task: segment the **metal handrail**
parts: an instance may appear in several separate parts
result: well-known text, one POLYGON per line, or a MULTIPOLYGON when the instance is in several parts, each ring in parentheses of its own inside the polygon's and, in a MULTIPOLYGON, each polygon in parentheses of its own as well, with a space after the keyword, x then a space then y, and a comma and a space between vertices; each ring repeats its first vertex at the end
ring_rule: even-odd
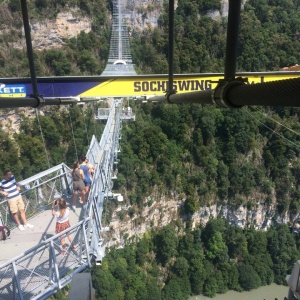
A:
MULTIPOLYGON (((101 218, 105 199, 103 191, 111 191, 113 166, 117 153, 120 129, 120 115, 122 102, 113 103, 108 120, 100 141, 93 137, 86 155, 96 168, 89 196, 89 201, 83 208, 82 220, 64 231, 42 241, 37 245, 12 258, 0 267, 0 299, 10 300, 25 299, 45 299, 72 281, 72 275, 90 268, 93 261, 100 262, 105 254, 105 247, 103 243, 101 218), (61 248, 60 237, 68 234, 72 235, 77 246, 77 252, 67 247, 65 256, 60 255, 61 248)), ((52 204, 54 191, 60 195, 67 195, 72 184, 72 177, 68 175, 71 169, 63 163, 48 170, 42 172, 24 180, 18 183, 26 188, 22 194, 28 214, 29 210, 33 215, 41 212, 41 205, 43 210, 48 209, 52 204)), ((7 206, 4 200, 0 205, 0 212, 2 207, 7 206)), ((9 212, 5 218, 9 219, 9 212)))

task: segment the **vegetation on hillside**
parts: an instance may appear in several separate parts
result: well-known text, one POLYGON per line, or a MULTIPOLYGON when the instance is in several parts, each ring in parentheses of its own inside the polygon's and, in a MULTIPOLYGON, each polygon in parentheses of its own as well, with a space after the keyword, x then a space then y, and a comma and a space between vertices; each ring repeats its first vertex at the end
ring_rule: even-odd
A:
MULTIPOLYGON (((246 108, 235 110, 196 105, 133 104, 137 117, 136 121, 123 128, 121 161, 116 189, 126 192, 126 201, 130 204, 129 217, 143 209, 154 188, 158 186, 161 195, 175 194, 185 200, 181 211, 188 218, 202 206, 216 203, 225 204, 235 208, 241 205, 254 209, 258 203, 269 204, 276 203, 278 212, 299 212, 300 189, 299 184, 300 165, 299 158, 299 108, 246 108)), ((126 245, 123 250, 112 250, 103 261, 103 267, 94 270, 94 283, 99 299, 186 299, 189 295, 202 293, 211 297, 228 289, 247 290, 273 282, 282 284, 294 263, 300 257, 298 237, 290 233, 288 227, 284 225, 271 229, 265 233, 257 232, 250 228, 243 230, 230 226, 223 220, 211 220, 206 228, 190 229, 188 221, 186 228, 179 220, 157 232, 153 230, 145 235, 137 244, 126 245)), ((77 106, 67 111, 52 110, 51 114, 40 117, 40 124, 23 116, 20 133, 11 137, 1 129, 0 169, 11 168, 18 178, 24 178, 48 168, 44 145, 47 150, 51 166, 63 161, 71 165, 76 156, 84 154, 90 137, 100 127, 94 126, 91 109, 83 112, 77 106), (41 139, 39 125, 44 135, 45 145, 41 139)), ((238 71, 270 71, 299 62, 299 0, 247 0, 242 13, 238 63, 238 71)), ((109 46, 109 22, 106 14, 107 4, 102 1, 99 9, 92 1, 46 1, 38 0, 30 3, 32 17, 38 18, 45 15, 45 9, 51 12, 50 18, 68 6, 79 5, 83 13, 93 15, 93 30, 90 34, 81 33, 77 38, 66 41, 64 48, 35 52, 38 75, 59 75, 100 74, 105 64, 109 46)), ((213 19, 208 14, 213 9, 220 9, 220 1, 195 1, 178 1, 175 18, 175 73, 202 72, 222 72, 224 68, 226 18, 213 19)), ((132 54, 139 73, 166 73, 168 45, 167 30, 167 4, 156 28, 144 30, 141 34, 134 34, 132 38, 132 54)), ((20 38, 17 28, 21 28, 20 9, 17 0, 9 0, 1 4, 0 26, 8 25, 11 19, 15 20, 13 27, 1 35, 1 45, 8 45, 0 50, 0 76, 28 76, 29 72, 24 50, 12 49, 11 44, 20 38)))
POLYGON ((294 262, 300 257, 299 245, 287 226, 283 225, 277 228, 272 228, 267 232, 259 232, 251 228, 244 231, 238 228, 230 226, 223 219, 210 220, 205 228, 197 228, 193 230, 183 227, 178 222, 167 226, 157 232, 153 231, 146 233, 141 240, 134 244, 128 244, 122 249, 111 249, 104 259, 101 267, 92 268, 93 285, 96 290, 97 299, 110 300, 120 299, 171 300, 179 300, 188 299, 190 295, 196 295, 203 294, 209 297, 213 297, 218 293, 222 294, 229 290, 248 291, 270 283, 284 284, 286 274, 290 273, 294 262))
POLYGON ((63 162, 72 167, 74 161, 85 155, 91 140, 93 133, 99 141, 105 124, 96 123, 94 116, 97 107, 91 106, 83 111, 79 106, 63 108, 55 107, 44 109, 44 115, 34 118, 29 118, 20 112, 20 133, 14 133, 12 137, 10 133, 1 129, 0 133, 1 137, 0 170, 11 169, 19 180, 27 178, 37 173, 63 162))
MULTIPOLYGON (((300 27, 300 15, 299 2, 295 0, 274 1, 270 0, 247 0, 241 14, 241 23, 239 37, 238 58, 237 71, 257 72, 262 71, 276 71, 281 68, 299 63, 300 59, 299 49, 300 45, 299 35, 300 27)), ((207 14, 215 10, 219 10, 221 6, 221 0, 207 1, 197 1, 186 0, 179 1, 175 12, 174 29, 175 38, 174 59, 174 73, 195 73, 224 72, 224 68, 226 33, 227 17, 213 19, 207 14)), ((157 28, 144 30, 141 34, 134 35, 132 41, 132 55, 139 72, 143 74, 156 74, 167 73, 168 69, 168 5, 165 4, 163 12, 159 20, 159 24, 157 28)))
POLYGON ((215 203, 228 205, 233 208, 237 208, 242 205, 254 209, 259 204, 269 205, 277 203, 277 209, 279 213, 289 211, 298 212, 299 208, 300 136, 296 134, 299 130, 299 108, 293 108, 283 109, 269 108, 269 116, 265 116, 265 111, 258 108, 243 108, 238 110, 213 108, 209 106, 191 105, 176 105, 160 104, 154 105, 149 103, 138 105, 134 108, 137 114, 136 121, 127 126, 123 126, 120 158, 119 173, 116 188, 129 196, 130 204, 142 209, 153 190, 159 190, 161 195, 174 195, 186 199, 183 210, 184 214, 192 214, 199 210, 199 206, 208 206, 215 203))
MULTIPOLYGON (((244 108, 239 110, 221 109, 196 105, 154 105, 148 104, 137 108, 137 121, 123 130, 121 161, 117 188, 126 190, 132 208, 126 214, 139 213, 148 202, 154 187, 163 194, 175 194, 186 199, 181 212, 190 216, 202 206, 214 204, 225 204, 235 208, 242 205, 255 210, 258 204, 270 205, 276 203, 278 215, 286 212, 299 213, 299 109, 272 107, 266 108, 244 108)), ((291 233, 286 225, 270 228, 266 233, 226 226, 228 230, 224 230, 224 220, 211 220, 206 228, 191 230, 172 224, 158 231, 148 232, 140 242, 126 245, 123 250, 111 250, 100 269, 94 269, 94 284, 100 299, 153 299, 187 299, 190 294, 202 294, 212 297, 217 293, 223 293, 230 289, 241 291, 272 283, 285 284, 285 276, 290 273, 294 263, 299 257, 298 236, 291 233), (285 257, 288 248, 291 252, 285 257)), ((249 1, 245 5, 242 15, 238 64, 238 71, 271 71, 299 62, 299 40, 297 36, 299 29, 299 9, 297 1, 249 1)), ((222 72, 224 68, 225 31, 226 19, 215 21, 200 13, 207 12, 204 2, 179 1, 175 19, 175 73, 200 72, 222 72)), ((132 52, 141 73, 167 73, 167 13, 161 16, 159 27, 152 30, 148 29, 139 36, 133 36, 132 52)))
MULTIPOLYGON (((88 33, 81 32, 78 36, 64 41, 65 43, 61 48, 51 49, 40 51, 34 51, 35 64, 37 76, 55 76, 78 75, 100 75, 104 69, 107 61, 109 48, 111 23, 109 12, 109 3, 105 1, 98 1, 96 6, 94 1, 69 0, 57 1, 36 0, 34 1, 27 1, 28 5, 29 18, 31 23, 41 22, 46 18, 52 20, 56 17, 58 13, 73 9, 78 16, 88 16, 92 22, 92 31, 88 33)), ((8 0, 0 4, 0 25, 2 29, 0 36, 0 77, 25 77, 30 76, 28 61, 26 55, 25 40, 22 36, 21 28, 23 24, 22 19, 20 0, 8 0)))
MULTIPOLYGON (((238 55, 237 71, 272 71, 299 62, 299 46, 300 14, 298 1, 294 0, 275 1, 265 0, 261 1, 253 0, 247 0, 242 11, 238 55)), ((108 55, 111 23, 109 16, 110 3, 103 1, 96 2, 76 0, 54 1, 37 0, 28 2, 29 17, 33 23, 44 18, 54 19, 59 12, 77 8, 77 14, 90 17, 92 21, 92 31, 88 33, 80 33, 77 37, 65 41, 63 48, 39 51, 35 51, 36 66, 38 76, 52 75, 56 76, 75 75, 99 75, 104 70, 108 55)), ((227 17, 212 18, 209 14, 221 9, 221 1, 195 1, 185 0, 179 1, 175 13, 175 26, 174 73, 203 72, 224 72, 224 65, 227 17)), ((140 32, 133 28, 131 42, 132 55, 138 72, 144 74, 155 74, 168 73, 168 4, 165 3, 156 29, 149 27, 140 32)), ((17 76, 29 76, 29 71, 25 48, 15 47, 15 43, 20 46, 22 21, 20 1, 16 0, 9 0, 1 3, 0 25, 3 29, 0 36, 0 77, 17 76)))

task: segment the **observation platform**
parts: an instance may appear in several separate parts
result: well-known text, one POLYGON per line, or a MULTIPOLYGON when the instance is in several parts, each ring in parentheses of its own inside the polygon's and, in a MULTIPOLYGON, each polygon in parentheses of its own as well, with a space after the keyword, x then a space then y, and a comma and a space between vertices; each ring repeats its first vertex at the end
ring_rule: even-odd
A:
POLYGON ((87 203, 83 206, 77 199, 77 207, 75 211, 71 209, 69 218, 71 227, 60 233, 55 235, 55 227, 56 219, 52 215, 51 210, 53 201, 61 197, 65 198, 70 208, 73 195, 73 181, 70 168, 63 163, 18 182, 22 188, 21 192, 25 205, 26 218, 34 227, 20 231, 13 222, 6 202, 0 201, 0 224, 4 224, 13 229, 10 236, 5 241, 1 241, 0 268, 0 300, 29 300, 46 299, 70 283, 74 274, 83 272, 92 266, 94 262, 98 265, 102 263, 106 247, 105 232, 109 230, 105 218, 102 225, 102 213, 104 209, 104 203, 111 196, 120 202, 124 198, 112 192, 113 181, 116 173, 115 163, 117 159, 120 135, 122 100, 113 101, 100 142, 93 135, 86 156, 95 169, 87 203), (61 238, 65 238, 65 254, 61 253, 61 238), (70 248, 71 242, 67 239, 68 235, 72 237, 75 249, 70 248))
MULTIPOLYGON (((135 121, 135 115, 130 107, 126 107, 128 108, 123 108, 121 113, 120 115, 120 119, 123 120, 131 120, 135 121)), ((96 120, 107 120, 109 116, 111 108, 98 108, 98 113, 95 117, 96 120)))
MULTIPOLYGON (((91 267, 93 263, 100 265, 105 254, 106 243, 103 233, 109 230, 105 220, 102 221, 103 204, 111 197, 115 197, 117 201, 123 201, 122 195, 112 193, 113 181, 118 173, 116 167, 119 148, 120 132, 122 120, 135 120, 135 116, 129 106, 123 109, 122 99, 116 99, 112 98, 108 100, 109 109, 100 109, 95 119, 107 121, 100 142, 93 136, 86 154, 90 162, 95 168, 93 179, 89 194, 89 203, 84 206, 78 203, 76 211, 70 210, 70 221, 71 227, 60 233, 55 235, 55 219, 51 213, 52 202, 56 194, 65 198, 71 208, 72 189, 73 185, 69 167, 63 163, 19 182, 25 189, 22 194, 25 205, 27 220, 35 227, 21 231, 15 228, 5 201, 0 202, 0 222, 12 228, 10 236, 5 241, 1 241, 0 268, 0 300, 29 300, 46 299, 71 282, 73 275, 84 271, 91 267), (66 244, 71 244, 66 236, 72 236, 75 246, 75 251, 68 246, 64 249, 66 254, 61 255, 61 238, 66 238, 66 244)), ((122 15, 122 3, 118 0, 113 0, 113 19, 109 58, 102 76, 113 75, 136 75, 131 58, 128 30, 122 15)), ((90 99, 94 101, 98 99, 90 99)))
MULTIPOLYGON (((31 229, 27 228, 23 231, 20 231, 17 227, 11 230, 10 236, 5 240, 0 242, 1 246, 0 261, 0 267, 5 264, 12 259, 23 253, 31 248, 40 244, 45 240, 55 235, 55 231, 56 219, 52 214, 51 208, 50 208, 43 211, 39 214, 27 220, 31 224, 35 226, 31 229)), ((71 209, 71 196, 70 199, 66 199, 70 209, 70 213, 69 218, 71 226, 76 224, 83 219, 83 204, 77 204, 76 210, 71 209)), ((61 255, 57 246, 57 254, 61 255)), ((70 244, 67 239, 66 238, 66 243, 70 244)))

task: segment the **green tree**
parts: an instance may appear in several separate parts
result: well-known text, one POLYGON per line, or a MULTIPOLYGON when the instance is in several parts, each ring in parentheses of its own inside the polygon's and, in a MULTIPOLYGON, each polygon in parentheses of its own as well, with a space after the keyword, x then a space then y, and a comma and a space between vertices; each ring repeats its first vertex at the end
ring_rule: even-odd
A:
POLYGON ((168 225, 164 227, 163 227, 157 235, 156 238, 156 247, 157 255, 158 259, 163 263, 161 264, 166 264, 171 258, 177 254, 177 249, 178 241, 174 227, 172 225, 168 225))
POLYGON ((1 146, 0 159, 1 175, 5 169, 9 169, 13 171, 14 175, 18 178, 20 175, 23 177, 20 172, 22 168, 21 163, 19 159, 19 155, 18 144, 13 140, 5 133, 1 130, 0 131, 0 136, 1 140, 0 144, 1 146))
POLYGON ((206 254, 209 259, 213 259, 218 258, 224 255, 225 252, 226 254, 228 250, 226 245, 223 239, 222 234, 221 232, 215 232, 206 244, 206 254))
POLYGON ((184 203, 184 206, 186 213, 191 214, 192 214, 198 211, 200 207, 198 200, 195 197, 191 196, 187 196, 187 198, 184 203))
POLYGON ((18 143, 20 148, 20 158, 22 165, 22 177, 27 178, 32 175, 47 169, 49 168, 48 162, 44 146, 42 140, 39 138, 26 135, 28 134, 20 133, 17 138, 18 143))
POLYGON ((187 299, 186 295, 185 294, 181 289, 179 282, 180 281, 176 278, 177 279, 171 279, 164 287, 162 291, 162 299, 169 300, 178 300, 187 299))
POLYGON ((97 61, 96 59, 91 52, 86 49, 84 49, 80 54, 80 55, 78 58, 77 64, 82 72, 88 72, 89 74, 93 74, 96 72, 97 68, 97 61))
POLYGON ((229 257, 238 261, 242 261, 246 258, 248 253, 248 249, 247 247, 248 245, 247 240, 245 235, 241 229, 237 227, 228 227, 228 228, 225 235, 226 244, 228 248, 228 251, 229 257))
POLYGON ((203 241, 205 246, 208 244, 211 238, 215 233, 219 232, 222 234, 226 229, 227 224, 225 220, 223 219, 220 218, 216 219, 210 219, 203 230, 202 231, 201 237, 203 241))
POLYGON ((237 266, 234 262, 226 262, 219 266, 219 268, 222 273, 224 284, 226 284, 226 287, 230 290, 242 291, 242 290, 239 283, 239 274, 237 266))
POLYGON ((68 58, 66 53, 60 50, 49 50, 45 55, 45 61, 47 64, 53 71, 55 76, 62 76, 69 75, 71 71, 71 64, 69 59, 68 58))
POLYGON ((187 261, 184 257, 177 257, 177 258, 173 266, 172 270, 177 277, 181 278, 187 275, 188 273, 189 265, 187 261))
POLYGON ((268 243, 267 249, 271 256, 273 263, 274 279, 275 283, 280 284, 284 284, 286 275, 290 273, 293 265, 299 255, 299 251, 297 250, 295 240, 293 236, 290 232, 288 226, 284 224, 279 226, 278 228, 272 228, 268 231, 267 235, 268 243))
POLYGON ((218 290, 217 281, 217 279, 213 276, 209 276, 205 282, 204 287, 203 294, 206 296, 211 297, 211 298, 215 296, 218 290))
POLYGON ((92 275, 93 287, 95 288, 96 292, 96 296, 100 298, 101 299, 115 299, 115 300, 124 298, 125 294, 122 285, 120 281, 115 279, 107 267, 107 263, 105 262, 103 266, 101 268, 94 266, 92 270, 92 275))
POLYGON ((148 239, 144 236, 137 244, 136 249, 136 259, 140 266, 143 266, 147 258, 146 257, 149 252, 149 243, 148 239))
POLYGON ((230 184, 230 182, 228 178, 229 169, 228 169, 227 165, 225 165, 223 161, 220 161, 217 168, 218 175, 217 180, 218 194, 221 200, 227 197, 228 195, 228 191, 230 184))
POLYGON ((239 282, 243 290, 249 291, 253 289, 257 288, 261 285, 261 281, 257 273, 251 265, 245 264, 243 264, 238 267, 239 275, 239 282))

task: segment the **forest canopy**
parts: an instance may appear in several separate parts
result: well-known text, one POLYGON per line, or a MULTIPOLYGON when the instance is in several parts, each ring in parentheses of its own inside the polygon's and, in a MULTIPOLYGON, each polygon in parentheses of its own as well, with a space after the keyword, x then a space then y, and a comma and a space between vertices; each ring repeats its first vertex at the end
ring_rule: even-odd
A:
MULTIPOLYGON (((230 226, 224 219, 210 220, 206 227, 191 228, 190 217, 202 207, 217 204, 237 208, 241 206, 254 210, 259 205, 276 206, 276 215, 287 213, 299 213, 300 188, 299 135, 299 108, 270 107, 266 108, 248 107, 237 110, 195 105, 144 104, 131 102, 137 117, 135 122, 123 126, 118 180, 114 188, 126 193, 125 201, 131 209, 118 213, 120 218, 140 214, 144 207, 152 204, 149 198, 155 188, 160 192, 158 196, 172 194, 184 200, 178 220, 159 230, 150 230, 136 243, 129 243, 121 250, 112 249, 104 259, 102 267, 93 269, 93 278, 98 297, 106 299, 186 299, 191 294, 202 294, 212 297, 217 293, 223 293, 230 289, 241 291, 248 290, 274 282, 284 285, 286 276, 299 256, 299 236, 291 233, 287 224, 271 228, 266 232, 257 232, 251 226, 245 230, 230 226)), ((95 108, 91 106, 83 112, 78 106, 67 109, 54 109, 37 120, 22 114, 19 131, 12 136, 0 129, 2 151, 0 155, 0 169, 11 168, 18 179, 25 178, 61 162, 71 165, 77 156, 85 153, 93 132, 99 139, 102 127, 93 118, 95 108), (41 137, 40 126, 44 135, 44 142, 41 137)), ((281 68, 299 63, 299 39, 300 21, 299 0, 247 0, 243 6, 238 51, 237 71, 277 71, 281 68)), ((48 18, 54 18, 58 12, 68 7, 79 6, 83 14, 92 17, 92 31, 88 33, 81 32, 77 37, 67 40, 62 48, 39 51, 35 51, 37 76, 98 75, 104 70, 108 54, 110 33, 109 4, 101 0, 96 8, 94 1, 46 1, 30 1, 32 18, 45 17, 47 11, 53 12, 48 18)), ((174 67, 175 73, 206 72, 224 72, 224 67, 227 16, 213 17, 213 12, 221 10, 221 0, 180 1, 175 12, 175 40, 174 67)), ((142 32, 133 29, 130 41, 132 55, 138 74, 168 73, 168 6, 165 2, 156 28, 145 28, 142 32)), ((2 3, 0 26, 11 24, 11 30, 1 32, 0 77, 30 76, 25 49, 8 48, 21 37, 19 30, 22 26, 18 1, 9 0, 2 3), (13 26, 8 20, 15 20, 13 26)))

